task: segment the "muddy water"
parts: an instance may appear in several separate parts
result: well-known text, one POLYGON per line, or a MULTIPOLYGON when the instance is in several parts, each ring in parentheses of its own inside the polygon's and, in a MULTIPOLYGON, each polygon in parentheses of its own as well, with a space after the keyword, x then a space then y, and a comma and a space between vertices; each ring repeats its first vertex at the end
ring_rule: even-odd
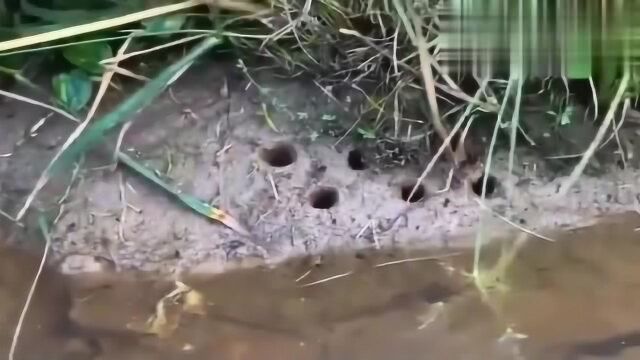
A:
MULTIPOLYGON (((556 244, 533 238, 528 240, 493 286, 480 291, 465 273, 471 272, 472 254, 468 249, 453 253, 384 251, 349 254, 328 254, 321 258, 297 259, 274 269, 260 268, 211 277, 187 277, 182 281, 199 292, 203 312, 165 317, 176 329, 162 337, 140 333, 162 297, 174 289, 175 283, 151 279, 143 274, 123 274, 113 277, 62 278, 49 270, 41 279, 21 332, 16 359, 211 359, 230 360, 253 359, 277 360, 478 359, 640 359, 640 232, 634 231, 640 219, 630 216, 605 222, 595 227, 559 234, 556 244), (435 254, 438 259, 424 259, 435 254)), ((39 259, 17 251, 5 249, 0 251, 0 355, 7 352, 19 313, 39 259)), ((487 249, 488 259, 496 259, 501 249, 509 250, 509 240, 487 249)))

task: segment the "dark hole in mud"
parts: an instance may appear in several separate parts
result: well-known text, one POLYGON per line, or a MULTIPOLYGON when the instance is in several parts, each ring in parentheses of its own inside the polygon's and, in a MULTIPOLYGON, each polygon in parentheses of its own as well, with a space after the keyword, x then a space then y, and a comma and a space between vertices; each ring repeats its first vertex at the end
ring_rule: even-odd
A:
MULTIPOLYGON (((486 185, 485 194, 487 196, 491 196, 495 191, 497 187, 498 183, 497 179, 493 176, 489 175, 486 185)), ((484 175, 475 180, 472 184, 472 190, 476 195, 481 196, 482 194, 482 188, 484 180, 484 175)))
POLYGON ((278 143, 273 146, 269 148, 264 148, 260 149, 259 153, 259 157, 265 162, 271 166, 276 167, 283 167, 293 164, 297 159, 297 152, 293 146, 287 143, 278 143))
POLYGON ((363 155, 361 151, 357 149, 356 149, 349 151, 348 155, 347 160, 349 167, 353 170, 365 170, 367 167, 366 163, 365 163, 363 155))
POLYGON ((417 202, 421 200, 425 197, 425 189, 423 184, 419 184, 412 196, 412 192, 417 182, 413 180, 405 181, 401 186, 401 196, 403 200, 408 202, 413 203, 417 202))
POLYGON ((338 201, 339 197, 338 192, 335 188, 331 187, 322 187, 312 192, 309 198, 312 207, 318 209, 329 209, 336 205, 338 201))

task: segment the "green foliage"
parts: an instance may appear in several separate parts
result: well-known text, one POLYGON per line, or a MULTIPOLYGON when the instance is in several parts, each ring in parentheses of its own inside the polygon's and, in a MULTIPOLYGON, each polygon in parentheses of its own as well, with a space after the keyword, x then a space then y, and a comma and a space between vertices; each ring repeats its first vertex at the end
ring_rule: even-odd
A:
POLYGON ((52 80, 52 83, 55 96, 59 104, 71 113, 77 113, 86 106, 91 98, 92 92, 92 83, 87 73, 79 69, 75 69, 67 73, 64 73, 54 76, 52 80))
POLYGON ((140 111, 147 106, 159 95, 163 92, 166 88, 177 76, 194 62, 200 56, 220 42, 217 38, 211 37, 203 40, 201 44, 192 49, 190 52, 177 62, 168 66, 159 74, 153 79, 138 90, 121 103, 114 109, 103 117, 95 120, 91 126, 85 130, 83 134, 63 153, 53 165, 51 172, 64 170, 77 159, 79 155, 86 152, 101 143, 108 132, 113 130, 127 122, 132 120, 133 115, 140 111))
POLYGON ((170 33, 180 30, 184 25, 187 18, 185 14, 176 14, 162 17, 145 20, 141 21, 143 26, 148 33, 166 33, 168 34, 159 35, 159 37, 164 38, 170 36, 170 33))
MULTIPOLYGON (((0 42, 67 28, 74 25, 85 24, 149 9, 150 4, 144 0, 115 1, 111 0, 0 0, 0 42)), ((22 72, 25 64, 36 58, 43 60, 42 65, 46 66, 56 64, 61 57, 76 69, 82 70, 89 76, 100 76, 106 68, 101 62, 114 56, 115 50, 128 34, 115 30, 106 30, 68 38, 59 42, 43 43, 33 48, 21 48, 16 51, 0 52, 0 67, 3 77, 26 78, 22 72)), ((156 46, 184 28, 210 29, 211 22, 207 17, 192 16, 185 13, 178 13, 144 20, 126 25, 126 30, 137 31, 137 35, 128 48, 129 51, 137 51, 156 46), (199 18, 198 26, 194 26, 194 18, 199 18)), ((81 110, 85 99, 83 90, 79 99, 70 99, 69 94, 88 87, 80 74, 68 72, 57 76, 53 80, 58 102, 67 109, 81 110)))
POLYGON ((51 7, 40 6, 38 2, 27 0, 20 0, 20 12, 25 15, 35 17, 47 22, 61 26, 68 26, 79 23, 84 23, 119 16, 131 12, 144 9, 144 1, 140 0, 112 1, 93 0, 75 1, 52 1, 51 7))
POLYGON ((111 48, 106 42, 97 42, 93 43, 88 43, 70 46, 65 48, 62 52, 64 58, 72 64, 90 73, 96 74, 100 74, 104 71, 104 66, 100 64, 101 61, 113 57, 113 53, 111 48))
POLYGON ((27 59, 25 55, 21 54, 14 54, 16 55, 6 56, 0 57, 0 66, 2 67, 9 68, 15 70, 22 68, 22 66, 26 63, 27 59))
MULTIPOLYGON (((276 15, 266 23, 227 10, 204 15, 205 7, 200 7, 201 14, 180 13, 153 18, 126 25, 122 30, 139 31, 128 48, 129 53, 168 43, 170 38, 182 30, 221 30, 238 36, 221 37, 216 50, 246 51, 249 58, 260 56, 269 57, 292 74, 312 73, 326 83, 342 83, 346 69, 355 86, 360 86, 366 82, 380 84, 374 88, 364 90, 369 98, 382 99, 362 112, 375 111, 378 115, 375 122, 362 122, 351 134, 361 139, 375 139, 388 134, 388 127, 378 126, 387 121, 400 121, 402 111, 415 105, 416 89, 421 89, 419 56, 415 56, 415 26, 422 24, 426 32, 438 11, 434 1, 420 0, 412 6, 406 1, 318 1, 308 8, 307 1, 274 0, 270 6, 276 15)), ((608 13, 618 16, 619 21, 607 21, 609 38, 600 37, 599 16, 589 1, 578 7, 579 16, 573 14, 570 5, 548 0, 519 2, 517 7, 499 1, 469 2, 454 0, 450 12, 466 26, 458 32, 428 31, 425 35, 428 43, 439 43, 440 50, 463 50, 467 53, 486 53, 492 56, 479 59, 479 63, 496 65, 489 68, 504 70, 495 74, 495 78, 508 78, 509 72, 521 74, 526 78, 547 69, 547 62, 557 63, 556 59, 562 55, 562 74, 568 78, 585 79, 593 76, 598 98, 609 99, 612 94, 611 89, 619 72, 621 54, 629 40, 633 11, 627 5, 613 8, 607 4, 608 13)), ((130 13, 153 6, 142 0, 11 0, 20 6, 17 12, 0 17, 9 19, 0 23, 0 40, 22 36, 37 31, 57 29, 130 13)), ((49 58, 62 57, 75 68, 52 79, 57 102, 67 110, 75 113, 85 108, 92 95, 90 77, 102 74, 106 68, 100 62, 110 57, 129 33, 108 30, 66 39, 66 45, 74 41, 100 41, 67 46, 55 51, 43 51, 49 58)), ((572 111, 565 111, 569 96, 562 87, 557 96, 550 92, 556 124, 566 124, 572 116, 572 111)), ((23 61, 17 57, 11 59, 0 53, 0 67, 8 68, 7 74, 19 76, 23 61)), ((498 102, 505 97, 498 82, 488 85, 498 102)), ((414 123, 410 129, 412 133, 420 133, 429 121, 422 124, 414 123)), ((457 20, 448 20, 447 27, 451 28, 457 20)), ((0 0, 0 13, 3 5, 8 0, 0 0)), ((629 89, 637 93, 640 85, 629 89)), ((402 131, 403 126, 396 126, 395 131, 402 131)), ((42 44, 60 46, 64 43, 42 44)), ((162 60, 157 51, 153 56, 162 60)), ((444 59, 439 65, 448 65, 444 59)))

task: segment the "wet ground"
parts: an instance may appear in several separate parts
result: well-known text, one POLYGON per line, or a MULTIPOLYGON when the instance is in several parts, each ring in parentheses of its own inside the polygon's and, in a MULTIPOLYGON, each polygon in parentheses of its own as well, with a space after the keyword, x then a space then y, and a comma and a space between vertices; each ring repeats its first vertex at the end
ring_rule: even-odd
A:
MULTIPOLYGON (((556 243, 530 237, 500 278, 500 285, 481 293, 464 273, 472 271, 472 252, 467 250, 442 252, 424 251, 362 252, 292 260, 276 268, 253 268, 210 277, 184 276, 178 292, 174 282, 162 281, 145 274, 87 275, 64 278, 51 271, 43 273, 20 334, 16 359, 280 359, 372 360, 383 359, 632 359, 640 358, 640 302, 640 244, 636 230, 639 218, 631 215, 601 222, 598 226, 555 235, 556 243)), ((7 353, 17 319, 40 258, 6 248, 0 252, 0 350, 7 353)), ((489 264, 498 257, 500 246, 493 246, 484 253, 489 264)), ((503 241, 507 253, 513 241, 503 241)))
MULTIPOLYGON (((266 92, 247 85, 248 79, 234 61, 196 64, 148 107, 132 118, 131 128, 114 129, 98 147, 59 176, 54 176, 30 207, 49 212, 55 223, 52 227, 52 259, 66 258, 65 273, 85 272, 95 267, 94 257, 108 258, 118 270, 173 273, 187 271, 222 272, 259 260, 274 264, 298 256, 321 254, 329 249, 414 247, 469 246, 482 212, 477 197, 482 187, 478 180, 480 162, 454 171, 449 161, 437 161, 430 169, 438 144, 424 138, 427 131, 420 122, 401 120, 397 136, 366 139, 352 126, 375 121, 357 111, 367 101, 359 89, 325 88, 308 78, 282 79, 267 68, 251 75, 266 92), (180 191, 221 208, 238 221, 251 236, 233 230, 195 213, 150 181, 121 163, 114 167, 114 150, 121 139, 120 149, 180 191), (413 197, 409 196, 418 178, 430 167, 413 197), (341 104, 351 104, 347 112, 341 104)), ((640 153, 640 130, 632 118, 621 122, 619 142, 610 133, 608 145, 597 152, 600 169, 585 173, 570 193, 559 199, 556 194, 578 159, 569 155, 583 153, 598 128, 577 109, 569 123, 550 135, 539 123, 552 123, 540 109, 526 108, 521 117, 528 128, 535 128, 535 147, 522 140, 511 172, 507 148, 500 146, 493 157, 485 205, 501 216, 508 211, 513 220, 531 230, 572 228, 593 224, 596 217, 635 210, 640 174, 631 158, 627 169, 619 169, 618 143, 623 143, 628 154, 640 153)), ((6 98, 0 106, 0 214, 18 215, 44 170, 76 125, 62 116, 51 115, 49 110, 6 98)), ((469 158, 483 159, 493 130, 491 118, 462 124, 461 130, 469 127, 469 158)), ((104 115, 141 85, 135 82, 123 87, 124 92, 111 91, 99 109, 104 115)), ((497 216, 482 219, 496 236, 512 227, 497 216)), ((32 90, 18 87, 11 90, 25 96, 36 96, 32 90)), ((22 219, 30 229, 35 221, 34 211, 22 219)), ((50 77, 43 76, 43 84, 49 85, 50 77)))

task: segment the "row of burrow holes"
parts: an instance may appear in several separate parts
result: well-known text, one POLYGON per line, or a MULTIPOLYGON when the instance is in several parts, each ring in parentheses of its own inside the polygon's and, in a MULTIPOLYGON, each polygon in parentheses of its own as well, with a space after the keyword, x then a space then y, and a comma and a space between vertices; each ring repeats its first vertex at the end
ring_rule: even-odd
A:
MULTIPOLYGON (((258 154, 261 160, 273 167, 285 167, 294 163, 297 159, 297 151, 293 145, 283 142, 279 142, 270 147, 264 147, 260 149, 258 154)), ((310 206, 316 209, 329 209, 337 205, 339 200, 339 195, 338 191, 335 187, 325 186, 320 186, 309 194, 308 198, 310 206)), ((415 203, 424 199, 426 195, 426 191, 423 184, 419 184, 415 192, 411 195, 417 180, 406 180, 400 184, 398 194, 403 201, 407 201, 411 203, 415 203)), ((368 166, 361 151, 356 148, 348 152, 346 161, 349 167, 355 171, 359 171, 366 170, 368 166)), ((497 185, 497 180, 492 176, 488 178, 486 190, 486 195, 491 195, 494 191, 497 185)), ((482 188, 483 179, 482 177, 472 182, 472 191, 480 197, 482 188)))

